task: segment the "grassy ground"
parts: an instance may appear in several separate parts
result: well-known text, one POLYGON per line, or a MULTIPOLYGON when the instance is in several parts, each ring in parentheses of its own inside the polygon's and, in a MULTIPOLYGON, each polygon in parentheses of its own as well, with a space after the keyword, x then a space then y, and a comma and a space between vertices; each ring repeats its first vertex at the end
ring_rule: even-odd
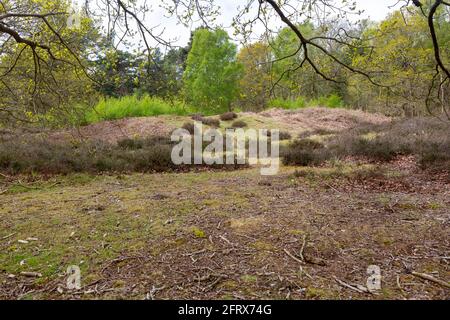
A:
POLYGON ((45 182, 23 184, 19 182, 0 196, 0 298, 40 299, 44 298, 69 299, 124 298, 262 299, 266 298, 283 299, 446 299, 450 298, 448 288, 412 275, 411 271, 421 272, 448 282, 450 187, 440 176, 423 173, 410 166, 390 164, 383 171, 370 165, 357 166, 341 163, 325 168, 284 168, 277 177, 261 177, 257 169, 228 172, 207 172, 91 176, 79 174, 52 178, 45 182), (380 265, 382 273, 382 289, 378 295, 357 292, 338 283, 337 279, 353 286, 366 284, 366 268, 372 264, 380 265), (65 271, 72 263, 81 267, 83 288, 76 292, 67 292, 65 285, 65 271), (40 277, 25 276, 22 272, 40 272, 40 277))

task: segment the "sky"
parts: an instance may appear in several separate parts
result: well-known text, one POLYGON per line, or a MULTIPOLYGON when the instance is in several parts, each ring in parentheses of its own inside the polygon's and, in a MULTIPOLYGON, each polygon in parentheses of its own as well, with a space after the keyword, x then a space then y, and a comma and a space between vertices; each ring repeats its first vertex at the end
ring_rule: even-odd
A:
MULTIPOLYGON (((190 35, 190 31, 201 24, 193 25, 188 28, 178 23, 175 18, 165 18, 166 12, 160 7, 162 0, 152 0, 146 2, 151 4, 152 8, 152 12, 146 14, 145 23, 150 28, 157 26, 154 30, 162 34, 164 39, 170 39, 173 45, 180 46, 184 46, 188 43, 190 35)), ((354 0, 357 4, 357 8, 365 12, 357 19, 369 18, 375 21, 380 21, 385 18, 388 13, 396 10, 389 7, 396 4, 398 0, 354 0)), ((216 2, 221 8, 221 14, 216 23, 222 25, 231 35, 233 30, 230 28, 227 29, 230 25, 239 5, 245 5, 248 0, 216 0, 216 2)), ((255 35, 262 34, 264 28, 260 23, 255 30, 255 35)), ((281 21, 277 21, 278 25, 272 27, 278 28, 284 26, 281 21)), ((71 0, 76 4, 85 1, 77 0, 71 0)), ((237 44, 240 39, 234 39, 237 44)), ((157 45, 157 43, 151 43, 151 45, 157 45)))
MULTIPOLYGON (((165 37, 174 40, 176 45, 184 46, 188 42, 190 34, 190 30, 179 24, 173 19, 164 18, 162 11, 157 5, 154 5, 154 12, 150 14, 147 18, 148 23, 155 25, 160 25, 160 30, 164 30, 165 37)), ((360 18, 370 18, 371 20, 380 21, 386 17, 389 12, 396 10, 388 7, 396 4, 398 0, 354 0, 357 4, 358 9, 364 10, 364 14, 360 18)), ((221 8, 222 15, 218 18, 217 23, 226 27, 230 26, 232 19, 235 15, 237 6, 246 4, 247 0, 217 0, 217 2, 221 8)), ((261 25, 261 30, 263 30, 261 25)))

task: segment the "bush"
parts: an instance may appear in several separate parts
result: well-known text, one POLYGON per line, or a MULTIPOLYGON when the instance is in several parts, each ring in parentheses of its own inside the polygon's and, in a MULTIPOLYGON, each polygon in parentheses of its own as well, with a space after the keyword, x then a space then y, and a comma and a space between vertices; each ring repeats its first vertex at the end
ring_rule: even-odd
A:
POLYGON ((146 172, 163 171, 175 169, 171 159, 172 142, 167 138, 156 138, 135 140, 131 139, 125 139, 115 144, 111 144, 97 141, 73 145, 46 141, 42 139, 32 138, 15 143, 9 142, 0 144, 0 169, 12 174, 37 172, 55 174, 64 174, 72 172, 91 172, 95 173, 102 172, 142 171, 146 172))
POLYGON ((271 100, 268 105, 272 108, 279 108, 289 110, 293 110, 303 108, 305 108, 307 105, 305 98, 301 97, 291 100, 287 100, 280 98, 276 98, 271 100))
POLYGON ((118 144, 119 148, 126 150, 133 150, 142 149, 143 145, 143 141, 139 140, 127 138, 119 141, 118 140, 118 144))
POLYGON ((204 117, 204 115, 202 114, 196 113, 198 114, 195 114, 191 115, 191 119, 195 121, 202 121, 204 117))
POLYGON ((344 103, 341 97, 337 95, 333 94, 334 95, 320 97, 317 99, 310 100, 308 103, 309 106, 314 107, 318 106, 332 108, 339 108, 344 106, 344 103))
POLYGON ((389 161, 393 160, 396 156, 400 154, 392 141, 385 140, 381 141, 377 139, 373 140, 369 140, 363 137, 358 137, 352 140, 350 150, 351 148, 350 155, 361 156, 366 157, 370 159, 384 161, 389 161))
POLYGON ((93 123, 105 120, 115 120, 130 117, 142 117, 164 115, 187 115, 192 113, 192 108, 179 101, 177 101, 170 103, 160 98, 155 97, 151 97, 147 95, 140 97, 134 95, 120 98, 113 98, 103 99, 91 110, 89 110, 85 116, 86 120, 86 123, 93 123))
MULTIPOLYGON (((116 144, 94 141, 77 144, 72 144, 60 142, 52 142, 36 137, 32 137, 18 141, 11 141, 0 143, 0 171, 10 174, 17 174, 21 173, 66 174, 74 172, 87 172, 91 173, 112 172, 149 172, 182 171, 200 166, 194 165, 175 166, 171 158, 172 149, 175 143, 167 137, 152 137, 144 139, 123 139, 116 144)), ((208 168, 223 169, 237 169, 247 165, 213 165, 208 168)), ((204 149, 208 144, 203 145, 204 149)))
POLYGON ((234 121, 232 125, 232 128, 243 128, 247 127, 247 123, 241 120, 236 120, 238 121, 234 121))
POLYGON ((339 108, 344 106, 344 102, 340 96, 334 94, 329 96, 323 96, 316 99, 312 99, 308 101, 303 97, 299 97, 295 99, 290 99, 286 100, 281 98, 277 98, 270 101, 268 105, 272 108, 279 108, 289 110, 294 110, 309 107, 316 107, 318 106, 332 108, 339 108))
POLYGON ((280 141, 289 140, 293 137, 292 136, 289 132, 285 131, 280 131, 279 135, 279 139, 280 141))
POLYGON ((191 116, 191 120, 192 119, 195 121, 201 122, 203 124, 211 127, 218 128, 220 127, 220 122, 218 119, 209 117, 204 117, 203 115, 199 114, 195 114, 191 116))
MULTIPOLYGON (((289 140, 293 137, 292 136, 289 132, 285 131, 280 131, 279 134, 279 141, 289 140)), ((271 130, 268 130, 267 133, 268 137, 271 137, 272 135, 271 130)))
POLYGON ((319 165, 321 164, 330 158, 330 154, 323 144, 309 139, 304 139, 300 140, 297 140, 291 143, 287 148, 282 151, 283 163, 287 165, 298 165, 302 166, 315 165, 319 165))
POLYGON ((220 120, 225 121, 231 121, 238 118, 238 115, 236 113, 232 112, 228 112, 226 113, 225 113, 221 115, 220 116, 220 120))
POLYGON ((310 139, 303 139, 295 141, 286 147, 282 154, 286 164, 303 165, 318 165, 331 158, 344 158, 348 156, 359 157, 378 162, 385 162, 393 160, 398 156, 407 155, 414 155, 418 163, 424 168, 434 168, 450 171, 450 125, 433 118, 418 118, 414 119, 405 119, 382 125, 366 125, 331 136, 324 138, 324 145, 310 139))
POLYGON ((211 127, 218 128, 220 127, 220 121, 218 119, 212 118, 202 118, 200 121, 205 125, 207 125, 211 127))
POLYGON ((183 124, 182 128, 186 130, 192 135, 194 135, 195 131, 194 132, 195 128, 195 127, 194 123, 190 122, 187 122, 183 124))

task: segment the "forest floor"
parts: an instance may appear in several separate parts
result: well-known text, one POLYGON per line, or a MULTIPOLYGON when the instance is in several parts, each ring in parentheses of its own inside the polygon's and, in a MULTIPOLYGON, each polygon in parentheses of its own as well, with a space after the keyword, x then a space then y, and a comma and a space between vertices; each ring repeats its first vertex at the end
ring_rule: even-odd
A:
MULTIPOLYGON (((369 164, 350 159, 315 168, 307 167, 282 167, 278 176, 262 177, 258 167, 233 171, 199 171, 184 173, 105 175, 76 174, 48 177, 18 177, 13 187, 0 195, 0 299, 331 299, 449 299, 450 260, 450 181, 448 175, 420 170, 412 157, 399 157, 394 161, 383 164, 369 164), (382 279, 381 290, 374 293, 363 292, 368 278, 367 269, 370 265, 380 266, 382 279), (81 267, 82 289, 69 291, 66 286, 66 270, 71 264, 81 267)), ((330 115, 330 123, 324 122, 320 111, 307 121, 298 120, 298 130, 344 130, 355 123, 387 120, 382 117, 366 115, 362 118, 338 110, 330 115)), ((276 115, 274 110, 272 116, 257 115, 277 122, 278 117, 288 119, 287 114, 276 115)), ((109 134, 104 137, 113 141, 118 136, 109 134)), ((291 124, 286 120, 283 124, 289 129, 291 124)))

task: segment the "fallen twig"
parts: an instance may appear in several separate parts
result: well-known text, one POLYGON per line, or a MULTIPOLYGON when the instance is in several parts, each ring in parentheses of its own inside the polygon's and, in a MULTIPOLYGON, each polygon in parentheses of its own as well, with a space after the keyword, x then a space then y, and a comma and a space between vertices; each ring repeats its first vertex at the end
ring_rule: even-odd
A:
POLYGON ((333 276, 333 277, 338 284, 342 285, 342 286, 352 290, 356 291, 360 293, 369 293, 368 289, 364 290, 362 288, 358 288, 348 284, 343 281, 338 279, 337 277, 333 276))
POLYGON ((42 274, 41 273, 33 272, 21 272, 20 274, 27 277, 42 277, 42 274))
POLYGON ((440 285, 447 288, 450 288, 450 284, 449 283, 442 280, 436 278, 430 275, 422 273, 417 273, 419 272, 412 271, 411 274, 422 279, 430 281, 440 285))
POLYGON ((158 288, 154 286, 152 286, 152 288, 149 293, 147 293, 146 299, 149 300, 155 300, 155 297, 154 296, 157 292, 165 289, 165 286, 160 287, 158 288))
POLYGON ((2 173, 0 173, 0 176, 4 177, 6 179, 11 178, 11 177, 2 173))
POLYGON ((230 245, 232 246, 235 245, 226 238, 222 235, 220 235, 219 238, 220 238, 226 242, 230 245))
POLYGON ((290 257, 301 264, 304 264, 304 262, 293 255, 286 249, 284 249, 284 252, 290 257))
POLYGON ((299 255, 302 261, 305 261, 303 253, 304 253, 304 250, 306 246, 307 239, 307 235, 304 235, 303 237, 303 241, 302 246, 300 250, 299 255))
POLYGON ((7 239, 17 234, 18 233, 12 233, 8 235, 1 238, 0 240, 2 240, 2 241, 7 239))

